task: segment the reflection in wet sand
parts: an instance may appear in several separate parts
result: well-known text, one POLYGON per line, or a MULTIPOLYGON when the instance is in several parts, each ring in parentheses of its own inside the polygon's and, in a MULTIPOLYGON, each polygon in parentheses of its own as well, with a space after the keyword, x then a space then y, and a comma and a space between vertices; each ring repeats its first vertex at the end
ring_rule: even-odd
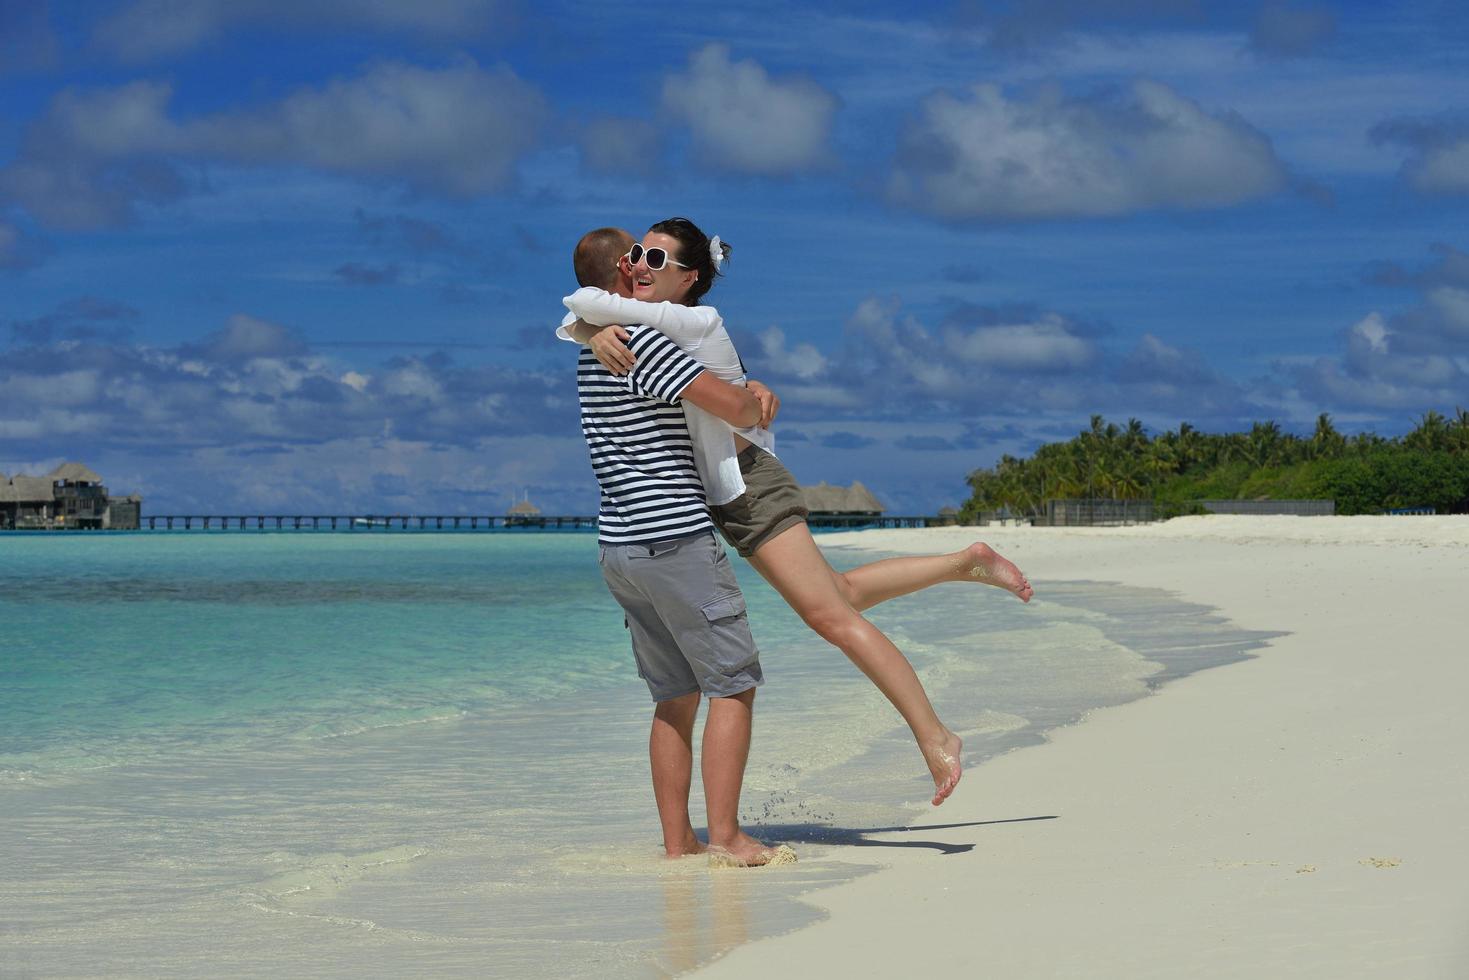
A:
POLYGON ((664 909, 663 957, 660 966, 670 975, 680 975, 721 956, 750 938, 749 918, 750 880, 747 874, 711 874, 702 869, 696 872, 661 875, 664 909))

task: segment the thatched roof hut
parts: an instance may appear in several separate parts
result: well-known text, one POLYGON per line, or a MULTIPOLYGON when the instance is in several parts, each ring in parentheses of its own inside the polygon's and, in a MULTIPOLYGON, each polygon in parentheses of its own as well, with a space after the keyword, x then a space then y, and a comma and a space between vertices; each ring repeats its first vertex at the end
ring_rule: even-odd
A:
POLYGON ((526 499, 512 506, 507 513, 511 516, 536 516, 541 514, 541 510, 526 499))
POLYGON ((84 465, 76 462, 67 462, 55 468, 47 477, 50 481, 62 481, 73 483, 102 484, 103 480, 101 476, 84 465))
POLYGON ((875 516, 882 514, 885 508, 860 481, 854 481, 850 487, 832 486, 823 481, 815 486, 802 486, 801 490, 808 509, 815 515, 829 514, 834 515, 854 514, 875 516))
POLYGON ((18 474, 8 481, 0 483, 0 501, 17 502, 33 502, 42 501, 49 502, 54 499, 53 481, 48 477, 34 477, 18 474))

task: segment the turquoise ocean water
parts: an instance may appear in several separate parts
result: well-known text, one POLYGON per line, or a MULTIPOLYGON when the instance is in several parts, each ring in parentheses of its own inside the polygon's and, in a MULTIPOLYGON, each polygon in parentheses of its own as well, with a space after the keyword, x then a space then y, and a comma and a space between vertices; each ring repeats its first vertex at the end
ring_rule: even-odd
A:
MULTIPOLYGON (((215 533, 0 534, 0 975, 276 975, 653 976, 682 972, 746 940, 800 926, 817 915, 798 895, 859 874, 882 855, 861 833, 911 822, 932 787, 899 717, 843 657, 813 636, 744 562, 735 561, 765 668, 742 814, 758 835, 796 845, 802 862, 775 872, 711 874, 699 860, 662 861, 646 769, 647 693, 635 674, 620 614, 599 579, 594 535, 566 533, 215 533)), ((1242 657, 1264 639, 1160 593, 1087 583, 1041 583, 1029 608, 998 590, 958 583, 894 601, 869 614, 914 661, 942 717, 966 738, 966 765, 1026 743, 1098 706, 1137 698, 1162 679, 1242 657)), ((831 548, 832 563, 847 568, 871 556, 831 548)), ((995 821, 1046 815, 1010 813, 997 803, 995 821)))

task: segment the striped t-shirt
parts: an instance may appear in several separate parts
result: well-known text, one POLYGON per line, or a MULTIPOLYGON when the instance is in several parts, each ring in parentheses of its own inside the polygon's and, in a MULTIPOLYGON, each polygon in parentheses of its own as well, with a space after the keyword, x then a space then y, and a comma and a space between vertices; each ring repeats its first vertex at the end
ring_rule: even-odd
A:
POLYGON ((632 370, 622 378, 612 374, 584 347, 578 362, 578 390, 583 431, 600 491, 599 538, 605 544, 647 543, 712 530, 704 490, 697 473, 689 431, 679 399, 685 388, 705 370, 656 329, 631 325, 627 346, 637 360, 632 370))

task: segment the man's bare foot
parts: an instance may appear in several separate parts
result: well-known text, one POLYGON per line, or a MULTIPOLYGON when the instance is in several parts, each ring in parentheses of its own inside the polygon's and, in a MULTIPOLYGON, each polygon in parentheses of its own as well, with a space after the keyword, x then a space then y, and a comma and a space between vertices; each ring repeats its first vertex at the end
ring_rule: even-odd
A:
POLYGON ((1004 589, 1014 594, 1024 602, 1029 602, 1033 594, 1033 589, 1023 573, 1011 562, 982 542, 974 542, 955 557, 954 564, 960 578, 967 578, 1004 589))
POLYGON ((734 837, 724 840, 711 840, 708 851, 711 867, 756 867, 771 864, 793 863, 796 852, 784 845, 774 848, 768 847, 743 832, 738 832, 734 837))
POLYGON ((941 805, 949 796, 957 785, 962 775, 961 754, 963 741, 956 735, 946 729, 944 736, 934 743, 920 743, 920 749, 928 765, 935 784, 935 794, 931 802, 935 806, 941 805))
POLYGON ((690 832, 684 840, 672 843, 665 841, 665 857, 674 858, 705 853, 707 847, 690 832))

